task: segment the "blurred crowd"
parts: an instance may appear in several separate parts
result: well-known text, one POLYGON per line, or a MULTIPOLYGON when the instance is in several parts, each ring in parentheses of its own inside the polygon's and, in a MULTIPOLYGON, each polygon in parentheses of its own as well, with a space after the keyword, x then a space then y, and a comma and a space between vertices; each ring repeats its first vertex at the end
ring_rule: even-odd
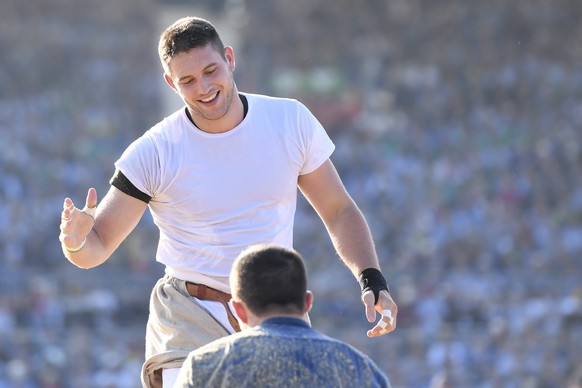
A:
MULTIPOLYGON (((395 387, 582 387, 582 39, 582 3, 571 0, 494 0, 486 2, 407 0, 353 2, 348 0, 292 1, 226 0, 210 10, 238 30, 236 82, 242 91, 294 97, 304 102, 323 123, 338 148, 332 158, 347 187, 370 223, 383 269, 399 307, 398 330, 383 338, 367 339, 367 323, 357 283, 335 255, 323 226, 302 198, 296 220, 296 247, 306 258, 315 299, 311 320, 316 329, 348 342, 370 355, 387 373, 395 387)), ((60 212, 66 195, 82 206, 88 188, 93 185, 103 197, 117 157, 128 144, 160 119, 160 68, 156 54, 158 31, 157 12, 171 3, 138 0, 72 3, 64 0, 5 1, 0 6, 0 52, 3 62, 0 74, 0 262, 0 387, 138 387, 149 292, 163 270, 154 257, 157 232, 147 216, 110 261, 95 270, 79 270, 63 258, 57 238, 60 212)))

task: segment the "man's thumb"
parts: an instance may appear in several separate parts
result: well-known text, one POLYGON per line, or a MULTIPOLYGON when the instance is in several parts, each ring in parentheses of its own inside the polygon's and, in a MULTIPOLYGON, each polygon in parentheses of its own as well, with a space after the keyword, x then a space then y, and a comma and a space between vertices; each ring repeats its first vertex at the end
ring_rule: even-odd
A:
POLYGON ((374 295, 372 291, 368 290, 369 291, 366 291, 362 297, 362 302, 364 303, 365 307, 367 320, 370 322, 374 322, 376 317, 376 311, 374 305, 374 295))

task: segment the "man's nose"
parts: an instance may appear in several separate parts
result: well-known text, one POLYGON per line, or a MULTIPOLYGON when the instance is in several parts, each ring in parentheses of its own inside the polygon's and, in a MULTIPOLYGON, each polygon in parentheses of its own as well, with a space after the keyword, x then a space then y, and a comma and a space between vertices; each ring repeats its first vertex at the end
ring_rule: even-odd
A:
POLYGON ((209 80, 202 78, 198 81, 197 88, 197 93, 202 96, 207 96, 211 89, 211 84, 209 80))

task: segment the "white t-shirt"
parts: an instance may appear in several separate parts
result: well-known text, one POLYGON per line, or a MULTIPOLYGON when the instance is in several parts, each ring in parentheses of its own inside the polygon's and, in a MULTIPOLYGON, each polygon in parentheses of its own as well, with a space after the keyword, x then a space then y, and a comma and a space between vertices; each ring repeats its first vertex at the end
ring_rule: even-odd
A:
POLYGON ((240 252, 251 244, 272 243, 292 247, 294 217, 297 199, 297 180, 299 176, 314 171, 329 158, 335 147, 322 126, 304 105, 293 99, 284 99, 245 93, 248 103, 248 114, 238 126, 225 133, 212 134, 201 131, 192 124, 185 113, 185 109, 181 109, 163 120, 130 145, 114 165, 139 189, 151 197, 149 208, 160 233, 156 259, 165 265, 167 274, 178 278, 208 285, 229 293, 228 277, 234 260, 240 252))

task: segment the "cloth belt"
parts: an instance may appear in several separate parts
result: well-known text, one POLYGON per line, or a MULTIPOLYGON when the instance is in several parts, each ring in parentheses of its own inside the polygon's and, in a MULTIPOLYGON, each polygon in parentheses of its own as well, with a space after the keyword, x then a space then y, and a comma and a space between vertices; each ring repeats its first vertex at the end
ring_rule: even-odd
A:
POLYGON ((214 289, 202 284, 198 284, 186 281, 186 286, 188 293, 193 297, 195 297, 201 300, 207 300, 214 301, 222 303, 225 308, 229 322, 236 332, 241 332, 240 326, 237 319, 233 314, 228 304, 232 297, 230 294, 214 289))

